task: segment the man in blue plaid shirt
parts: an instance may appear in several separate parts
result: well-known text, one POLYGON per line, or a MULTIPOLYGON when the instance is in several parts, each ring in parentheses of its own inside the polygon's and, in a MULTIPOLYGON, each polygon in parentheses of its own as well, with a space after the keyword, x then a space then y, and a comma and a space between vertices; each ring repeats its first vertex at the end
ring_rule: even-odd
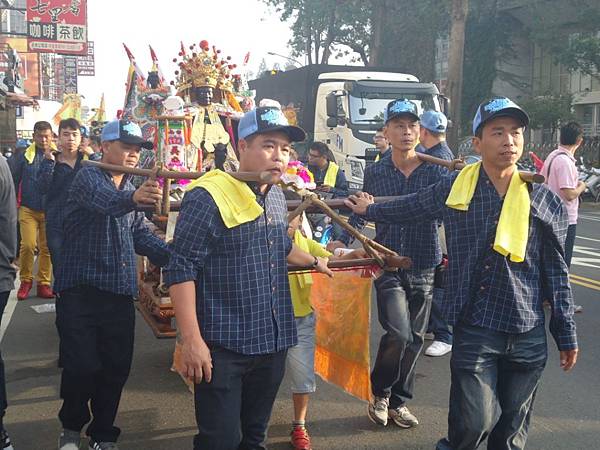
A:
MULTIPOLYGON (((153 204, 162 197, 158 184, 154 181, 147 181, 136 191, 123 173, 106 171, 96 167, 83 167, 76 175, 71 185, 63 225, 65 236, 55 286, 58 295, 56 303, 56 323, 60 339, 59 364, 63 369, 60 394, 64 402, 58 415, 63 427, 59 442, 59 450, 78 450, 80 443, 80 434, 83 427, 92 419, 85 433, 90 437, 89 450, 117 449, 116 444, 120 431, 114 424, 123 387, 128 377, 133 357, 135 313, 132 297, 137 293, 136 253, 148 256, 155 265, 164 266, 169 258, 168 246, 145 226, 143 213, 134 211, 137 204, 153 204)), ((152 148, 152 143, 142 140, 140 128, 136 124, 121 120, 115 120, 104 127, 102 134, 103 162, 124 167, 136 167, 141 147, 152 148)))
MULTIPOLYGON (((194 450, 263 450, 267 426, 275 398, 284 373, 287 348, 297 344, 297 337, 289 287, 286 261, 296 265, 313 267, 318 271, 331 275, 325 258, 316 258, 296 247, 287 235, 287 207, 280 187, 234 181, 235 191, 247 192, 243 199, 249 200, 232 216, 226 202, 201 182, 184 197, 175 230, 170 263, 163 272, 174 305, 182 347, 182 374, 195 382, 195 404, 198 433, 194 439, 194 450), (254 210, 255 214, 242 218, 242 210, 254 210)), ((270 172, 277 182, 287 166, 292 142, 305 140, 303 129, 289 125, 281 110, 273 107, 260 107, 245 114, 238 126, 240 172, 270 172)), ((227 187, 231 182, 225 174, 217 173, 216 178, 227 187)))
MULTIPOLYGON (((412 259, 413 267, 409 270, 386 272, 375 282, 379 321, 386 332, 381 339, 376 360, 371 375, 373 399, 368 408, 369 418, 377 424, 387 426, 388 418, 401 428, 408 428, 418 425, 418 421, 405 404, 413 397, 417 360, 422 350, 432 302, 434 272, 442 257, 438 233, 438 221, 431 220, 418 224, 392 224, 376 222, 376 241, 399 253, 412 259)), ((385 112, 385 135, 392 147, 390 157, 384 157, 366 169, 364 180, 364 191, 376 196, 398 196, 417 192, 439 181, 445 172, 440 166, 424 163, 417 157, 416 149, 420 128, 416 104, 408 100, 399 99, 389 103, 385 112)), ((354 214, 348 222, 361 230, 367 222, 354 214)), ((346 247, 352 238, 346 232, 341 238, 342 243, 332 243, 329 248, 346 247)))
MULTIPOLYGON (((388 203, 374 204, 371 195, 361 193, 346 202, 354 212, 377 222, 416 223, 442 217, 445 226, 449 257, 448 277, 442 312, 454 327, 448 438, 438 441, 437 450, 475 450, 487 437, 489 450, 524 449, 534 398, 547 358, 547 350, 543 301, 549 299, 552 309, 550 329, 560 352, 560 365, 566 372, 575 365, 578 352, 573 301, 565 258, 564 247, 568 222, 561 200, 543 184, 525 186, 527 214, 517 223, 518 212, 514 211, 514 223, 506 236, 511 247, 516 233, 521 233, 520 254, 506 253, 497 243, 503 208, 514 184, 523 192, 520 184, 513 179, 523 148, 523 132, 528 123, 527 114, 507 98, 496 98, 481 104, 473 122, 474 147, 482 157, 467 209, 457 209, 449 197, 457 177, 455 173, 419 192, 388 203), (496 417, 497 406, 502 414, 496 417)), ((512 196, 521 202, 524 197, 512 196)))

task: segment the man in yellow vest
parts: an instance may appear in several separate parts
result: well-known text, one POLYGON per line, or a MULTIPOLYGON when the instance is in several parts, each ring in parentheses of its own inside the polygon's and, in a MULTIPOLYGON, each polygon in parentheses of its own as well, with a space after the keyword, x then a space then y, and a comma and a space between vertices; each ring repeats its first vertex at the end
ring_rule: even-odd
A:
POLYGON ((391 155, 391 152, 387 152, 391 148, 388 140, 385 136, 383 126, 377 129, 373 139, 376 148, 379 152, 375 158, 375 162, 379 161, 382 157, 391 155))
POLYGON ((318 191, 330 193, 334 197, 348 197, 348 184, 344 173, 334 161, 330 150, 326 144, 322 142, 315 142, 310 145, 308 156, 308 168, 313 174, 318 191))

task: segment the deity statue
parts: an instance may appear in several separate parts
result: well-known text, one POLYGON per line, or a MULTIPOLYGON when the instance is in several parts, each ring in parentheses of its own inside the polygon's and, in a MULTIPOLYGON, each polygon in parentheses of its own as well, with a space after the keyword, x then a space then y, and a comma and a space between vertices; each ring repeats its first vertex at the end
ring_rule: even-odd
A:
POLYGON ((237 170, 238 163, 233 144, 233 129, 230 118, 231 114, 239 112, 228 104, 224 106, 223 97, 228 98, 220 92, 227 79, 232 78, 230 71, 233 66, 218 58, 220 51, 209 47, 208 42, 203 40, 198 47, 194 44, 188 48, 192 53, 188 54, 183 48, 179 55, 182 59, 178 64, 180 69, 175 72, 178 81, 171 83, 176 86, 179 95, 188 101, 186 111, 194 117, 191 135, 192 148, 198 153, 189 156, 196 159, 196 166, 200 169, 205 171, 215 168, 231 171, 237 170), (215 103, 215 93, 217 91, 220 103, 215 103))

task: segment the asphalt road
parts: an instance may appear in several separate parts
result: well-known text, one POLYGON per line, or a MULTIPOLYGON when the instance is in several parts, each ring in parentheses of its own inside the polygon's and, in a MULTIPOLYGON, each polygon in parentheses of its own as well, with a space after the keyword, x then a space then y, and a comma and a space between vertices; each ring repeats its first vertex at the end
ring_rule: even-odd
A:
MULTIPOLYGON (((577 303, 583 305, 584 311, 577 319, 581 352, 578 364, 572 373, 565 374, 560 370, 556 348, 550 340, 550 356, 537 400, 527 449, 554 450, 597 448, 600 429, 600 347, 597 343, 600 324, 600 207, 583 205, 573 263, 573 287, 577 303)), ((30 307, 48 302, 35 298, 17 303, 13 294, 2 320, 2 329, 5 333, 1 345, 6 368, 9 407, 4 422, 17 450, 54 449, 60 428, 56 415, 60 404, 58 399, 59 371, 57 367, 57 340, 53 313, 37 313, 30 307)), ((449 357, 431 358, 422 356, 418 364, 415 399, 409 406, 421 421, 418 428, 403 431, 392 424, 385 428, 377 427, 366 418, 366 404, 319 380, 317 393, 311 399, 308 424, 315 449, 433 449, 436 441, 445 434, 449 385, 449 357)), ((174 450, 189 449, 195 429, 192 397, 177 375, 169 371, 174 341, 155 339, 141 317, 138 315, 135 358, 132 372, 123 397, 117 423, 124 430, 119 443, 122 449, 174 450)), ((289 385, 285 379, 274 407, 269 434, 269 449, 289 449, 288 437, 292 412, 289 385)), ((381 331, 375 318, 372 326, 371 347, 373 356, 381 331)))

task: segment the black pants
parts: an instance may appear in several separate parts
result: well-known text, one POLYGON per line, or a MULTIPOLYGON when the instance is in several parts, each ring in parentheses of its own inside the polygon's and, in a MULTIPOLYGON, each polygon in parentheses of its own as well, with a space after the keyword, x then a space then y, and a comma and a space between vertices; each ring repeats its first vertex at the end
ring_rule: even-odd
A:
POLYGON ((194 439, 194 450, 265 450, 266 432, 274 401, 284 374, 287 351, 264 355, 249 356, 233 352, 219 347, 211 349, 213 368, 211 383, 200 383, 195 386, 195 405, 198 433, 194 439))
POLYGON ((568 226, 567 235, 565 243, 565 261, 568 267, 570 268, 572 257, 574 245, 576 237, 576 224, 572 224, 568 226))
POLYGON ((58 416, 64 429, 79 431, 94 417, 86 431, 87 435, 100 442, 116 442, 121 431, 114 424, 123 387, 128 377, 133 355, 135 312, 131 297, 105 292, 92 287, 82 286, 61 292, 56 302, 56 324, 60 338, 59 363, 63 369, 60 395, 64 402, 58 416))
MULTIPOLYGON (((0 430, 4 429, 3 428, 3 418, 5 414, 7 407, 7 398, 6 389, 5 374, 4 365, 2 357, 0 352, 0 430)), ((0 320, 2 317, 9 297, 10 291, 0 292, 0 320)))

